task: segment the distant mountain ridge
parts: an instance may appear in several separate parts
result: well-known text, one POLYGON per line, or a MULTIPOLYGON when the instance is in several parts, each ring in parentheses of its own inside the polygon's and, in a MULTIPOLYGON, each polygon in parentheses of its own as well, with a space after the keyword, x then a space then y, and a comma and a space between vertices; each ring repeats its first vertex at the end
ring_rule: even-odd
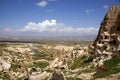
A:
POLYGON ((91 41, 95 40, 96 36, 97 35, 85 35, 81 36, 54 36, 40 37, 24 37, 26 38, 22 37, 15 37, 17 38, 8 37, 0 38, 0 42, 1 42, 5 41, 3 42, 8 41, 29 41, 27 42, 32 41, 36 40, 34 41, 43 40, 50 40, 57 41, 61 40, 64 41, 68 40, 73 41, 91 41))

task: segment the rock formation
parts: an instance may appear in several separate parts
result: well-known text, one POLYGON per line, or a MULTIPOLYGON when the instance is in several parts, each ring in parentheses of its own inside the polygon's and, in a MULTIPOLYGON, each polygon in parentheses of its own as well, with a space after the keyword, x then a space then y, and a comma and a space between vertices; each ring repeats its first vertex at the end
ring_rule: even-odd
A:
POLYGON ((60 60, 64 60, 63 59, 64 50, 54 49, 51 57, 54 59, 57 58, 60 60))
POLYGON ((11 64, 2 59, 1 58, 0 56, 0 72, 3 71, 9 71, 9 70, 11 66, 11 64))
MULTIPOLYGON (((107 13, 104 18, 102 22, 101 23, 101 27, 100 27, 98 35, 96 39, 93 44, 94 48, 94 59, 95 57, 94 62, 95 60, 98 61, 100 63, 102 63, 99 61, 105 62, 103 61, 110 60, 112 57, 112 55, 119 51, 120 51, 120 6, 112 6, 107 13)), ((101 64, 99 64, 100 67, 101 64)))
POLYGON ((52 76, 51 80, 65 80, 63 74, 62 73, 58 71, 54 71, 52 75, 52 76))

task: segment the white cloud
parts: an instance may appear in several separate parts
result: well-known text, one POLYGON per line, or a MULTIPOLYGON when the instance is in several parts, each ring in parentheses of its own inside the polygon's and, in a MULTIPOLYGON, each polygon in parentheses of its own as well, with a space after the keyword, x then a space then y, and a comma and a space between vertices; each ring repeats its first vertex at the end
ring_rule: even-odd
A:
POLYGON ((77 32, 84 33, 96 33, 98 30, 98 28, 90 27, 84 27, 86 28, 80 27, 82 28, 77 28, 77 32))
POLYGON ((33 22, 30 22, 25 26, 26 27, 20 30, 23 31, 28 32, 26 31, 33 32, 44 32, 42 33, 47 32, 52 32, 50 33, 54 32, 63 33, 61 34, 68 33, 73 33, 74 35, 74 33, 89 34, 96 34, 98 30, 98 28, 90 27, 85 27, 87 28, 81 27, 75 28, 73 27, 64 25, 64 24, 59 23, 58 24, 56 20, 45 20, 45 21, 37 23, 33 22))
POLYGON ((7 32, 11 32, 13 31, 9 28, 6 28, 2 31, 7 32))
POLYGON ((48 2, 43 0, 44 1, 42 1, 36 4, 39 5, 37 6, 43 7, 47 6, 48 2))
POLYGON ((108 5, 104 5, 103 7, 104 9, 108 9, 108 5))
POLYGON ((2 35, 8 35, 8 37, 10 33, 11 36, 37 36, 35 37, 40 36, 45 36, 43 37, 48 36, 60 36, 58 35, 63 36, 72 36, 87 35, 96 35, 98 32, 98 28, 92 27, 84 27, 70 26, 64 25, 66 24, 59 23, 55 20, 45 20, 43 21, 38 23, 34 22, 31 22, 27 23, 25 27, 20 29, 16 29, 4 28, 6 29, 2 30, 2 33, 5 33, 2 35))
POLYGON ((69 33, 74 33, 75 31, 75 29, 71 27, 61 27, 63 28, 59 28, 58 32, 69 33))
POLYGON ((90 9, 88 9, 84 11, 87 13, 90 13, 96 11, 93 9, 88 10, 90 9))
POLYGON ((48 21, 50 20, 45 20, 45 21, 38 23, 38 24, 33 22, 29 22, 25 27, 25 28, 21 30, 26 31, 38 32, 41 32, 46 31, 55 26, 56 26, 56 20, 52 20, 48 21))

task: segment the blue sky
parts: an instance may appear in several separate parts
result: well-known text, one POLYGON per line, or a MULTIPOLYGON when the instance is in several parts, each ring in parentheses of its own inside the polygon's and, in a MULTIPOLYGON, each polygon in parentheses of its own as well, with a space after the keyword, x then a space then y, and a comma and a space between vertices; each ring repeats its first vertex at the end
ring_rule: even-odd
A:
POLYGON ((96 35, 100 26, 100 24, 103 18, 108 10, 111 6, 116 5, 120 6, 120 0, 0 0, 0 37, 20 37, 27 36, 31 37, 34 36, 38 37, 43 36, 53 36, 64 35, 62 36, 69 35, 77 36, 82 35, 96 35))

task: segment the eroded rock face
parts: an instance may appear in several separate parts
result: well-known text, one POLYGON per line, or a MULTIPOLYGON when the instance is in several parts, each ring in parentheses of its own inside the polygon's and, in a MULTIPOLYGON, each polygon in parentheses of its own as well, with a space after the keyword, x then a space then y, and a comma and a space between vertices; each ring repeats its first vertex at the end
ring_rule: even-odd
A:
MULTIPOLYGON (((110 8, 110 9, 105 16, 105 17, 102 22, 101 25, 98 36, 97 37, 94 43, 95 48, 96 48, 100 50, 104 50, 113 51, 118 49, 120 45, 120 6, 114 6, 110 8)), ((97 52, 96 54, 98 54, 97 52)))
POLYGON ((98 61, 104 60, 103 61, 103 62, 107 60, 110 60, 112 58, 112 54, 117 53, 115 52, 120 51, 120 6, 112 6, 107 13, 104 18, 102 22, 101 23, 101 27, 100 27, 98 35, 96 39, 93 44, 94 48, 94 58, 98 59, 98 61))
POLYGON ((64 60, 63 59, 64 50, 54 49, 51 57, 54 59, 57 58, 60 60, 64 60))

